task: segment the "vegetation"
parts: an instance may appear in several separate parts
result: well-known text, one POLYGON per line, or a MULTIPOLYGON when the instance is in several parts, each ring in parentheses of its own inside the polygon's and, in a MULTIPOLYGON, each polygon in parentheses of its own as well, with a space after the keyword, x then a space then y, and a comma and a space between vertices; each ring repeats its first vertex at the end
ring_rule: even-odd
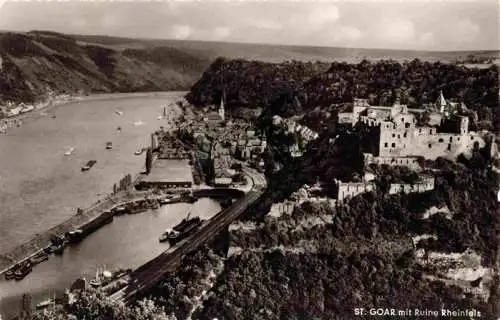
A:
POLYGON ((240 60, 230 60, 218 59, 209 68, 187 96, 188 101, 196 105, 202 105, 219 102, 224 87, 227 98, 227 104, 229 108, 236 106, 260 106, 273 114, 292 115, 320 107, 324 108, 352 101, 354 97, 369 99, 370 103, 377 105, 390 105, 397 99, 411 107, 420 107, 424 104, 435 102, 441 89, 447 98, 457 102, 463 102, 470 108, 478 113, 479 120, 488 122, 490 127, 495 124, 499 114, 498 102, 499 78, 498 67, 494 65, 486 69, 470 69, 456 64, 423 62, 417 59, 402 63, 384 60, 376 62, 362 61, 356 64, 350 64, 343 62, 334 62, 327 69, 324 63, 312 63, 288 62, 277 64, 240 60))
POLYGON ((210 57, 170 47, 159 47, 121 50, 107 46, 77 42, 74 37, 51 32, 35 32, 25 33, 0 33, 0 55, 2 62, 0 77, 0 106, 5 102, 32 102, 43 98, 47 92, 74 94, 81 92, 124 92, 149 91, 187 90, 210 63, 210 57))

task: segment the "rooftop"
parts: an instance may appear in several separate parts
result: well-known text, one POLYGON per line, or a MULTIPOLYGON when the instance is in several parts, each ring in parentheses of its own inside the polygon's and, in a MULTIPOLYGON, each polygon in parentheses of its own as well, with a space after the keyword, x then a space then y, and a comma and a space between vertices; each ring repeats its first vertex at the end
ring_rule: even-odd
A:
POLYGON ((193 180, 191 168, 189 164, 189 160, 181 160, 161 159, 157 159, 152 166, 150 174, 144 177, 143 177, 142 181, 147 182, 158 182, 167 183, 174 182, 178 183, 187 182, 192 182, 193 180))

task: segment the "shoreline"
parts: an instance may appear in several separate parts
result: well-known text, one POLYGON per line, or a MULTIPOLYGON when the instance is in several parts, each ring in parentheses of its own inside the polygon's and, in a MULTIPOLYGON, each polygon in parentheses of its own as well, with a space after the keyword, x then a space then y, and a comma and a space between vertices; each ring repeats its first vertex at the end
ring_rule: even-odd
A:
MULTIPOLYGON (((58 101, 57 96, 52 103, 44 102, 37 102, 42 104, 49 103, 45 106, 41 107, 36 107, 32 110, 16 115, 0 118, 0 121, 21 121, 23 126, 25 121, 32 121, 49 115, 44 115, 41 113, 47 113, 55 110, 63 106, 75 103, 103 100, 111 100, 127 98, 127 97, 134 98, 140 98, 149 97, 153 98, 173 94, 187 93, 189 91, 152 91, 148 92, 141 92, 119 93, 98 93, 87 95, 69 95, 63 98, 61 95, 58 101)), ((7 131, 11 130, 16 128, 10 128, 7 131)))
MULTIPOLYGON (((0 276, 9 269, 16 264, 24 261, 35 255, 48 246, 53 235, 60 236, 85 224, 97 219, 105 212, 116 206, 135 200, 143 199, 150 192, 144 192, 133 190, 128 192, 123 191, 116 194, 106 194, 104 198, 98 199, 88 207, 84 209, 82 214, 76 213, 64 221, 61 222, 48 229, 42 230, 27 241, 0 253, 0 276)), ((160 92, 154 92, 97 94, 84 97, 80 99, 74 99, 34 110, 15 116, 4 119, 34 120, 44 116, 39 113, 46 111, 53 110, 59 107, 80 101, 108 100, 121 99, 128 97, 150 97, 155 98, 175 94, 182 93, 186 91, 164 91, 160 92)), ((174 112, 178 117, 182 112, 177 105, 173 104, 174 112)), ((133 183, 135 183, 141 175, 141 170, 133 176, 133 183)))

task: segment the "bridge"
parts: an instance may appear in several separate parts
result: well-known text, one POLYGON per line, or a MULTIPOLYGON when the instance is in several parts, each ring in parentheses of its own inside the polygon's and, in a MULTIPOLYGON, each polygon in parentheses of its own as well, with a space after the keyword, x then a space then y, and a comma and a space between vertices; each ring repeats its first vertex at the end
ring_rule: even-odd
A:
MULTIPOLYGON (((251 169, 245 169, 244 171, 252 180, 252 190, 245 194, 241 190, 220 188, 216 189, 209 189, 215 194, 220 195, 223 191, 235 194, 238 194, 234 191, 240 191, 243 195, 229 207, 221 211, 209 220, 204 223, 197 231, 174 247, 164 252, 154 259, 141 266, 130 274, 131 279, 126 287, 112 294, 110 298, 116 301, 120 301, 126 304, 132 303, 136 297, 150 290, 159 281, 165 278, 166 274, 175 272, 177 268, 181 265, 183 257, 199 248, 203 244, 214 239, 216 235, 226 228, 246 210, 254 204, 261 196, 266 183, 265 179, 257 172, 251 169)), ((199 192, 207 193, 210 190, 206 189, 199 192)))

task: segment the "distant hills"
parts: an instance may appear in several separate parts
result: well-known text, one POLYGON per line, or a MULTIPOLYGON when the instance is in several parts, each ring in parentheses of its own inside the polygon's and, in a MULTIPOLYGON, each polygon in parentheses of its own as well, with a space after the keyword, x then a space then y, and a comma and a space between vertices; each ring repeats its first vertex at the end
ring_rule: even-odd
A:
MULTIPOLYGON (((370 60, 389 59, 402 60, 416 58, 426 61, 453 61, 467 57, 472 52, 432 52, 309 47, 187 41, 138 39, 98 36, 68 35, 47 31, 34 31, 25 33, 0 32, 0 56, 1 60, 0 81, 0 101, 28 102, 42 97, 48 90, 59 93, 92 92, 129 92, 146 91, 189 90, 200 78, 203 73, 218 56, 233 59, 259 60, 266 62, 282 62, 287 60, 310 61, 358 61, 365 57, 370 60)), ((305 72, 310 76, 325 69, 318 66, 305 72)), ((477 54, 487 56, 495 56, 496 52, 482 52, 477 54)))

